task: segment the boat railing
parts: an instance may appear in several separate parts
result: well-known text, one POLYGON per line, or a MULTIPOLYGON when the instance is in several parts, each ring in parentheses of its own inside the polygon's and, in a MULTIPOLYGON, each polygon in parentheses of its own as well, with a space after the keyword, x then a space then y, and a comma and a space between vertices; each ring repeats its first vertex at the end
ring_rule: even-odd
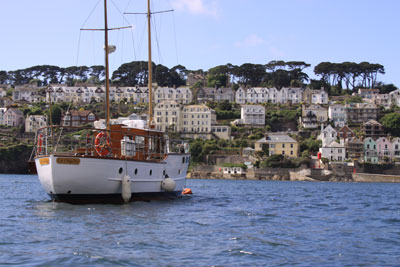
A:
POLYGON ((189 145, 188 141, 176 140, 170 140, 162 134, 153 134, 147 131, 147 134, 133 133, 124 131, 100 129, 88 127, 66 126, 47 126, 38 130, 36 140, 36 156, 40 157, 54 154, 68 156, 100 157, 109 158, 120 158, 136 160, 148 160, 163 161, 168 153, 189 153, 189 145))

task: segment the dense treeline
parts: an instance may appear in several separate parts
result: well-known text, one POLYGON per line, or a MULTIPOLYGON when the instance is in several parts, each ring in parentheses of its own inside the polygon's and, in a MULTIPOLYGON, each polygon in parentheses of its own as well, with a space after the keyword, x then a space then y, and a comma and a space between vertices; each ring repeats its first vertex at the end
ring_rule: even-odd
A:
POLYGON ((377 83, 377 78, 378 74, 385 74, 384 66, 377 64, 372 64, 368 62, 362 62, 358 64, 353 62, 334 63, 328 62, 323 62, 314 67, 314 74, 321 76, 322 81, 338 88, 344 88, 349 89, 357 87, 370 88, 374 88, 377 83))
MULTIPOLYGON (((180 86, 186 84, 189 73, 203 74, 207 76, 206 85, 210 87, 247 86, 259 86, 280 88, 289 86, 298 87, 307 85, 317 88, 323 86, 329 90, 333 87, 340 94, 342 89, 371 88, 379 88, 383 91, 390 91, 394 89, 393 85, 386 85, 378 81, 378 75, 385 73, 384 66, 367 62, 356 63, 352 62, 335 63, 327 62, 319 63, 314 69, 314 73, 322 78, 318 80, 310 80, 304 70, 312 65, 302 61, 271 61, 266 64, 256 64, 246 63, 239 66, 229 64, 216 66, 207 71, 199 70, 189 70, 180 65, 169 68, 160 64, 152 64, 153 72, 153 81, 162 86, 180 86)), ((40 86, 44 86, 53 83, 72 85, 77 82, 84 82, 96 84, 104 83, 105 71, 104 66, 79 66, 63 68, 49 65, 42 65, 14 71, 0 71, 0 83, 5 84, 20 85, 35 82, 40 86)), ((134 61, 120 66, 111 76, 111 81, 114 85, 127 86, 146 85, 148 80, 148 66, 146 61, 134 61)))

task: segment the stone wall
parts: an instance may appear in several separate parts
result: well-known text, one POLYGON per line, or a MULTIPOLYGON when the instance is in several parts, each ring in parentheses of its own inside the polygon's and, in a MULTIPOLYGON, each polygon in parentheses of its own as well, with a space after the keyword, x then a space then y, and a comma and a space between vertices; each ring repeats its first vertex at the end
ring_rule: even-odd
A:
POLYGON ((381 182, 392 183, 396 183, 400 182, 400 176, 398 175, 390 175, 376 174, 360 173, 356 173, 354 174, 353 175, 353 180, 357 182, 381 182))

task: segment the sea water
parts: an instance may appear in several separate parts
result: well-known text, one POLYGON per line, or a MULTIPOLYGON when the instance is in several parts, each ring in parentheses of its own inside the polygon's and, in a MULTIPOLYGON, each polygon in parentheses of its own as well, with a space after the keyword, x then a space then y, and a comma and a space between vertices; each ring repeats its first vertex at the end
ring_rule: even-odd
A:
POLYGON ((187 185, 194 192, 193 196, 174 200, 130 203, 123 205, 73 205, 51 202, 40 185, 36 175, 0 175, 0 265, 78 266, 82 265, 101 266, 290 266, 400 266, 400 184, 370 183, 328 183, 261 181, 204 180, 188 180, 187 185))

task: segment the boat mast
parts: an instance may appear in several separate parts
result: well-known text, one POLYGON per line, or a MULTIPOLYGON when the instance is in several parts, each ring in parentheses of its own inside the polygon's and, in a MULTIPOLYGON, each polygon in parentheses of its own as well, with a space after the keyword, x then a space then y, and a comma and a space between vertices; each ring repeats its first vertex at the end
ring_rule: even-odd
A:
POLYGON ((107 12, 107 2, 108 1, 104 0, 104 11, 105 25, 104 29, 105 35, 105 76, 106 82, 105 80, 106 92, 106 129, 110 131, 110 111, 109 92, 109 61, 108 56, 109 52, 108 39, 108 31, 107 12))
POLYGON ((152 63, 151 44, 151 15, 150 4, 150 0, 147 0, 148 12, 147 10, 148 30, 148 79, 149 99, 149 128, 153 128, 153 116, 152 89, 152 63))

